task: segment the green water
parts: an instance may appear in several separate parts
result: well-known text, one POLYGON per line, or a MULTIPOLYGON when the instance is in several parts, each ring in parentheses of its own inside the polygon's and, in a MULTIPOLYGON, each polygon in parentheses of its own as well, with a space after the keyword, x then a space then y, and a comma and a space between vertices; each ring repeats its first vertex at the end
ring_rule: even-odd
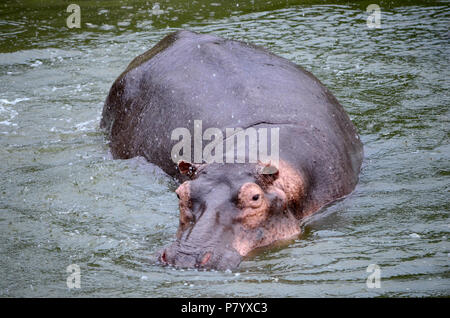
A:
POLYGON ((115 296, 123 297, 210 296, 326 297, 341 296, 450 296, 449 154, 450 56, 449 43, 450 7, 447 1, 381 1, 381 29, 369 29, 366 25, 368 0, 352 4, 342 1, 159 1, 159 12, 153 1, 4 1, 0 8, 0 297, 115 296), (231 272, 180 270, 156 266, 149 262, 149 255, 174 240, 178 222, 176 183, 158 169, 140 160, 111 160, 104 136, 98 129, 104 100, 112 83, 134 57, 146 51, 165 35, 180 28, 253 42, 303 66, 328 86, 345 108, 357 127, 365 146, 365 159, 358 187, 349 197, 327 208, 304 225, 304 234, 287 246, 266 249, 244 261, 238 270, 231 272), (68 29, 66 7, 73 2, 81 7, 81 29, 68 29), (66 268, 71 264, 80 265, 81 289, 68 289, 66 268), (377 264, 381 270, 381 288, 367 288, 368 264, 377 264))

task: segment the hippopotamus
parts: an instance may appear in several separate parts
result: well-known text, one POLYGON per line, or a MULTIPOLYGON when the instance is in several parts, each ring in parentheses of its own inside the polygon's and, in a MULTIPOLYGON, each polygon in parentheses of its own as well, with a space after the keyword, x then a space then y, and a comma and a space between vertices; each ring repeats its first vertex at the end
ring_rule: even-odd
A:
POLYGON ((179 227, 173 243, 157 252, 158 263, 178 268, 235 269, 252 250, 295 238, 301 234, 301 221, 330 203, 351 193, 357 184, 363 156, 363 147, 356 129, 342 106, 329 90, 312 74, 294 63, 254 44, 183 30, 168 35, 148 51, 134 59, 112 85, 104 105, 100 127, 105 130, 113 157, 123 159, 139 156, 158 166, 166 173, 181 183, 176 191, 179 202, 179 227), (243 149, 226 148, 244 133, 243 149), (269 138, 273 157, 268 155, 268 147, 261 142, 269 138), (262 150, 262 156, 255 158, 254 149, 262 150), (203 147, 204 140, 211 142, 203 147))

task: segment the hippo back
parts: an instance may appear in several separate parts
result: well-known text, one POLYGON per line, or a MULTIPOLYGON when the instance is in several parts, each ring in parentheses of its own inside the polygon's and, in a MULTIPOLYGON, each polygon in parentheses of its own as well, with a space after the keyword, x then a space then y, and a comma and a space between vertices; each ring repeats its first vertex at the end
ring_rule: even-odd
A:
POLYGON ((150 50, 134 59, 112 86, 104 106, 101 127, 105 128, 110 140, 111 152, 115 158, 129 158, 142 155, 149 161, 160 166, 168 175, 177 176, 177 169, 171 157, 171 150, 175 142, 171 140, 171 134, 174 129, 181 127, 192 129, 195 120, 201 120, 203 130, 212 127, 221 129, 225 134, 225 128, 240 127, 279 127, 280 157, 307 175, 309 184, 308 201, 319 207, 352 191, 356 185, 363 155, 362 145, 355 128, 343 108, 327 88, 313 75, 297 65, 254 45, 187 31, 179 31, 166 37, 150 50))

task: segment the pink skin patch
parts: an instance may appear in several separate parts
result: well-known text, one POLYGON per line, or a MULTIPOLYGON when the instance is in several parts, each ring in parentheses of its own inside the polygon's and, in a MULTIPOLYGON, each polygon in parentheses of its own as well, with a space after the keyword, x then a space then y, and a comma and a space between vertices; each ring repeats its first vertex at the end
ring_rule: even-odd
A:
POLYGON ((179 209, 180 213, 179 218, 179 227, 177 233, 178 239, 181 235, 181 234, 186 228, 192 219, 191 205, 190 196, 190 189, 189 182, 185 182, 180 185, 176 191, 176 193, 179 199, 179 209))
POLYGON ((202 266, 203 266, 208 263, 212 255, 212 253, 208 252, 207 252, 202 259, 202 260, 199 265, 202 266))
POLYGON ((263 186, 264 190, 254 183, 247 183, 242 186, 239 195, 241 213, 239 217, 241 223, 243 227, 237 234, 233 242, 233 246, 241 256, 245 256, 252 250, 256 248, 269 245, 279 240, 286 240, 299 235, 301 230, 297 219, 291 211, 287 210, 287 207, 303 200, 306 192, 307 184, 298 171, 285 162, 281 160, 277 169, 277 173, 273 175, 275 179, 273 181, 266 177, 267 183, 263 186), (265 196, 269 193, 276 195, 282 203, 284 212, 279 215, 272 215, 270 212, 270 205, 265 196), (257 201, 255 195, 259 195, 257 201))
MULTIPOLYGON (((240 212, 234 220, 239 227, 236 232, 232 244, 233 248, 242 256, 246 255, 252 250, 256 248, 269 245, 279 240, 285 240, 299 235, 301 231, 294 211, 290 211, 289 207, 296 206, 304 200, 307 186, 306 181, 298 171, 284 161, 280 161, 273 174, 264 175, 258 184, 251 182, 246 183, 241 186, 238 197, 238 207, 240 212), (278 214, 272 212, 274 200, 279 203, 278 214)), ((177 234, 178 239, 182 233, 189 225, 192 220, 190 185, 188 181, 180 185, 176 192, 179 198, 180 218, 180 224, 177 234)), ((212 253, 207 251, 196 266, 205 266, 211 259, 212 253)), ((167 263, 167 256, 164 251, 161 257, 161 261, 167 263)), ((308 212, 310 207, 304 207, 302 213, 308 212)), ((260 163, 266 168, 272 165, 260 163)))

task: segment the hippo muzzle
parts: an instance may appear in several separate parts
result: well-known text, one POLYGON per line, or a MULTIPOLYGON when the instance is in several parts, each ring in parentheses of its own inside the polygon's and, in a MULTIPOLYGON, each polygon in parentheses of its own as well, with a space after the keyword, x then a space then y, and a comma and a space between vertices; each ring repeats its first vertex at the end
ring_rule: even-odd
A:
POLYGON ((189 224, 185 224, 183 220, 187 212, 180 206, 180 227, 177 235, 177 239, 174 243, 163 249, 160 255, 159 260, 164 264, 172 265, 176 267, 189 268, 220 269, 218 270, 232 269, 236 268, 240 264, 242 257, 232 246, 235 235, 236 226, 228 216, 232 215, 236 215, 236 211, 228 212, 224 212, 226 206, 228 211, 234 209, 227 204, 222 204, 221 209, 205 209, 192 213, 191 219, 187 220, 189 224), (194 215, 197 215, 195 222, 194 215))
POLYGON ((232 270, 238 267, 242 259, 241 255, 234 249, 217 248, 195 249, 188 249, 178 241, 163 249, 160 254, 159 257, 160 262, 165 265, 171 265, 180 268, 188 268, 211 269, 224 270, 228 269, 232 270))
POLYGON ((176 241, 161 251, 158 256, 159 260, 162 264, 183 268, 199 268, 224 270, 237 268, 244 256, 257 247, 268 245, 279 239, 285 239, 299 233, 300 229, 297 221, 287 207, 288 200, 285 192, 273 182, 279 179, 278 172, 272 175, 259 175, 260 171, 265 167, 238 165, 222 165, 208 164, 202 168, 189 166, 190 171, 199 169, 193 178, 181 184, 176 191, 179 201, 180 218, 176 241))

